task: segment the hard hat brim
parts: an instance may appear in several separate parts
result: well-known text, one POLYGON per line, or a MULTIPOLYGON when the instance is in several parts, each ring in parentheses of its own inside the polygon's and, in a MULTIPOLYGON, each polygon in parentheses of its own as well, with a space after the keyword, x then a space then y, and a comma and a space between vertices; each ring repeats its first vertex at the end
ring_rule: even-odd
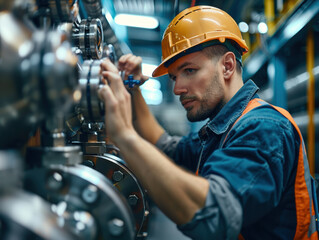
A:
MULTIPOLYGON (((206 39, 198 44, 194 45, 190 48, 176 52, 176 53, 170 55, 170 56, 163 60, 161 64, 153 71, 152 76, 153 77, 159 77, 167 74, 168 72, 168 66, 174 62, 181 57, 194 52, 199 51, 206 47, 215 45, 219 44, 224 45, 225 39, 225 38, 217 38, 213 39, 206 39)), ((248 52, 248 48, 246 44, 241 45, 243 46, 237 46, 241 48, 242 53, 240 54, 246 54, 244 53, 248 52)), ((228 38, 228 40, 233 40, 236 42, 237 39, 228 38)))

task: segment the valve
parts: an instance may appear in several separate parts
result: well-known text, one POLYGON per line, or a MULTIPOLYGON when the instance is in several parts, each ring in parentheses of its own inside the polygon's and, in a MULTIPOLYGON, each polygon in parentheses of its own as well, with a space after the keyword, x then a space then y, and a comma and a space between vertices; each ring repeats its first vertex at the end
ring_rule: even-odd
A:
POLYGON ((124 80, 123 83, 124 81, 124 85, 128 85, 129 88, 133 88, 134 86, 139 85, 141 81, 139 80, 135 80, 133 79, 133 75, 129 75, 128 78, 128 80, 124 80))

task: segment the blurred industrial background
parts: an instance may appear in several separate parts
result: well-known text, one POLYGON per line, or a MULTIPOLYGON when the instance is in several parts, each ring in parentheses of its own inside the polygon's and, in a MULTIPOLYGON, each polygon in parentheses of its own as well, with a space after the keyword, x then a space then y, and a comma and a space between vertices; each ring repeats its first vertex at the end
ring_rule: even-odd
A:
POLYGON ((143 73, 151 77, 141 88, 143 95, 158 121, 172 134, 183 135, 191 131, 197 131, 205 122, 191 123, 187 121, 184 110, 172 92, 173 84, 167 76, 151 79, 152 70, 161 62, 161 41, 164 30, 177 13, 188 7, 196 5, 210 5, 224 10, 235 19, 250 50, 244 57, 243 68, 243 80, 253 79, 260 89, 261 98, 286 109, 291 113, 302 132, 306 145, 311 173, 318 178, 319 174, 319 82, 319 0, 124 0, 0 0, 0 239, 147 239, 153 240, 174 239, 187 239, 178 232, 175 227, 154 205, 143 188, 120 156, 120 150, 108 142, 103 123, 103 106, 95 93, 101 84, 99 64, 102 59, 108 57, 115 63, 121 55, 131 53, 143 57, 143 73))

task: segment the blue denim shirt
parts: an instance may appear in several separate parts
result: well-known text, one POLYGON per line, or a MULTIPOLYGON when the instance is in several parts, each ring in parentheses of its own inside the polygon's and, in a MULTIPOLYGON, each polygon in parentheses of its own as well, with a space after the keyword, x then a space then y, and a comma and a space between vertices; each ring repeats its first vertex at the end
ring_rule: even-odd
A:
POLYGON ((194 239, 237 239, 240 232, 245 239, 293 239, 296 228, 296 213, 294 195, 294 185, 300 140, 296 131, 288 119, 271 107, 267 105, 254 109, 246 114, 232 127, 235 121, 240 117, 250 100, 257 97, 258 88, 250 79, 221 110, 216 117, 212 119, 197 133, 192 133, 180 139, 164 134, 156 145, 172 158, 178 164, 190 170, 195 172, 201 154, 199 174, 209 180, 210 187, 204 207, 197 212, 191 222, 178 227, 185 234, 194 239), (229 133, 222 147, 221 141, 224 136, 229 133))

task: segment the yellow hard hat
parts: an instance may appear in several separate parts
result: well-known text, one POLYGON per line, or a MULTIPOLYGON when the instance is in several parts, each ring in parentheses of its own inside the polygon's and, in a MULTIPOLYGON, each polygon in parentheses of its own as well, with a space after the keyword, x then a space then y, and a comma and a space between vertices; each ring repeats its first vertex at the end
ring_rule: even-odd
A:
MULTIPOLYGON (((162 62, 154 71, 152 75, 154 77, 158 77, 167 74, 167 67, 184 53, 187 54, 201 49, 206 46, 209 46, 208 42, 213 42, 217 40, 219 44, 228 42, 227 40, 231 40, 230 42, 235 42, 237 46, 232 48, 237 50, 240 57, 249 50, 242 36, 237 24, 231 16, 225 12, 217 8, 209 6, 196 6, 184 10, 177 15, 168 26, 164 33, 162 41, 162 62), (196 46, 201 47, 194 50, 196 46)), ((226 46, 226 47, 230 46, 229 42, 226 46)))

